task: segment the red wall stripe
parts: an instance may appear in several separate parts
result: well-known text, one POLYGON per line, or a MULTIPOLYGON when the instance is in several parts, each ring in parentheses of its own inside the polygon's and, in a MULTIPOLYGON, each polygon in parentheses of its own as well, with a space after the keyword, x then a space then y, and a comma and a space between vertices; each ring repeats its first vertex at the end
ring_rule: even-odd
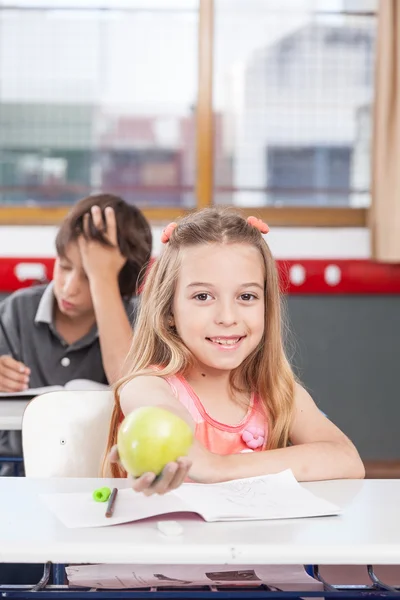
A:
POLYGON ((282 283, 282 289, 290 294, 324 294, 328 295, 339 294, 400 294, 400 264, 388 264, 378 263, 368 260, 313 260, 291 260, 277 261, 282 283))
MULTIPOLYGON (((400 264, 382 264, 367 260, 293 260, 277 260, 283 291, 290 294, 400 294, 400 264)), ((54 265, 54 258, 8 258, 0 258, 0 293, 10 293, 20 288, 51 279, 54 265)))

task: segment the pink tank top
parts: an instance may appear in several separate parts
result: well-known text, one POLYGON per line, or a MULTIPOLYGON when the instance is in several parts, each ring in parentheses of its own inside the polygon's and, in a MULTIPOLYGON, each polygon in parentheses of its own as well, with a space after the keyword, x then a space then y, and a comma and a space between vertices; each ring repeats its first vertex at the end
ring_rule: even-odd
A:
POLYGON ((247 413, 240 423, 234 426, 224 424, 213 419, 206 411, 199 398, 183 376, 178 375, 165 378, 174 394, 191 415, 196 425, 195 434, 196 439, 200 442, 210 451, 221 455, 236 454, 242 452, 261 451, 265 449, 268 432, 268 425, 260 398, 256 394, 252 395, 247 413))

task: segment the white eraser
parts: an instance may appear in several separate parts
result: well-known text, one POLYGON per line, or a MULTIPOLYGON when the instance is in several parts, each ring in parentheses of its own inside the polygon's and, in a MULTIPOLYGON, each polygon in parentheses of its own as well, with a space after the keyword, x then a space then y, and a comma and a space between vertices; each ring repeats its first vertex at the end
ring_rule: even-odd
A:
POLYGON ((157 527, 160 532, 167 536, 180 536, 183 532, 183 528, 181 524, 176 521, 157 521, 157 527))

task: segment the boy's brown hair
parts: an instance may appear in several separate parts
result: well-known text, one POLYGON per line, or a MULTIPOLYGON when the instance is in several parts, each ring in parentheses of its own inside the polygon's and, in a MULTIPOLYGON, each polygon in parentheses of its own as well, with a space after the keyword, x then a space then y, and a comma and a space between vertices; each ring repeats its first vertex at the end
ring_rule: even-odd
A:
POLYGON ((102 212, 104 221, 104 209, 109 206, 114 209, 117 227, 117 236, 120 252, 128 259, 119 274, 119 289, 122 297, 129 297, 136 293, 141 283, 151 256, 152 246, 152 237, 150 225, 140 210, 134 206, 126 203, 122 198, 109 194, 100 194, 87 197, 77 202, 72 208, 60 226, 56 238, 56 249, 58 256, 65 257, 68 245, 77 240, 79 236, 84 235, 83 224, 83 216, 89 212, 89 233, 91 238, 106 246, 110 245, 103 232, 94 226, 90 211, 93 206, 99 206, 102 212))

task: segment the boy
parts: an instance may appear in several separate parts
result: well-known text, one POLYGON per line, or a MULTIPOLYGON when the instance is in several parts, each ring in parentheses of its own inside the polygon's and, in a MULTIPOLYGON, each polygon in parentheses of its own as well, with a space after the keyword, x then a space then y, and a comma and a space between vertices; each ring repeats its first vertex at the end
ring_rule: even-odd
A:
MULTIPOLYGON (((118 197, 106 193, 85 198, 74 205, 61 225, 56 237, 56 258, 52 283, 19 290, 5 299, 0 306, 0 391, 14 393, 25 389, 66 383, 73 379, 86 379, 112 384, 120 377, 125 359, 132 340, 132 331, 137 305, 135 294, 151 256, 152 239, 150 226, 141 212, 118 197)), ((0 447, 5 445, 0 438, 0 447)))

